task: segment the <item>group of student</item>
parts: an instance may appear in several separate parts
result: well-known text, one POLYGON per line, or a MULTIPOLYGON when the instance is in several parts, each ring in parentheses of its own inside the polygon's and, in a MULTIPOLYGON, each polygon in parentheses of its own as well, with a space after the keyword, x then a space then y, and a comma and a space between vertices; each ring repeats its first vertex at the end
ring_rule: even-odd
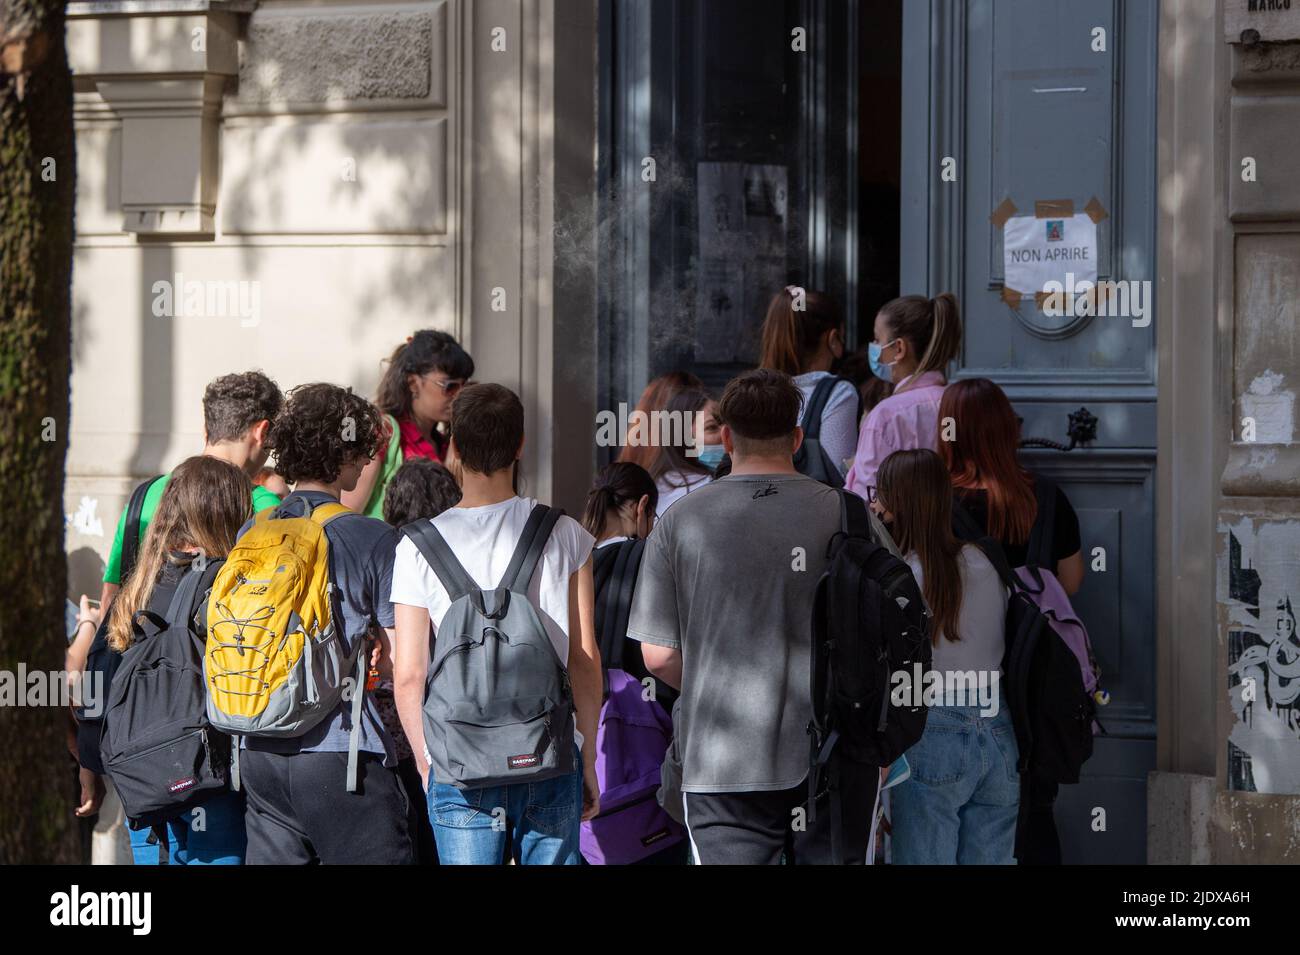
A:
MULTIPOLYGON (((304 384, 285 395, 259 371, 222 376, 207 386, 204 452, 138 489, 118 526, 97 612, 84 597, 68 669, 84 669, 97 641, 120 655, 149 638, 140 613, 174 614, 178 584, 196 564, 228 556, 257 524, 305 515, 323 525, 342 658, 359 661, 367 676, 361 698, 345 697, 296 735, 234 734, 231 785, 202 801, 203 827, 190 826, 195 808, 130 833, 137 863, 158 862, 161 837, 174 863, 679 864, 871 861, 881 785, 889 777, 893 863, 1008 863, 1061 861, 1052 813, 1056 786, 1025 782, 1008 707, 931 706, 923 732, 898 761, 908 772, 846 760, 837 770, 838 812, 815 811, 827 793, 809 789, 814 604, 835 538, 845 532, 845 493, 867 504, 871 537, 909 567, 924 597, 935 670, 1001 672, 1009 586, 977 539, 996 542, 1011 568, 1030 563, 1029 541, 1050 541, 1051 571, 1069 595, 1084 581, 1078 520, 1063 492, 1018 462, 1019 422, 1006 395, 989 379, 945 380, 962 338, 955 297, 902 296, 879 310, 860 382, 845 376, 863 363, 846 353, 844 315, 828 296, 790 286, 775 296, 764 320, 760 366, 731 380, 716 398, 690 373, 670 373, 648 384, 637 410, 690 412, 695 445, 629 446, 597 475, 580 522, 518 493, 525 409, 510 389, 472 381, 474 361, 448 334, 421 330, 392 354, 374 403, 332 384, 304 384)), ((204 678, 212 682, 215 609, 197 598, 183 628, 205 644, 204 678)), ((102 790, 92 741, 81 746, 84 816, 95 813, 102 790)))

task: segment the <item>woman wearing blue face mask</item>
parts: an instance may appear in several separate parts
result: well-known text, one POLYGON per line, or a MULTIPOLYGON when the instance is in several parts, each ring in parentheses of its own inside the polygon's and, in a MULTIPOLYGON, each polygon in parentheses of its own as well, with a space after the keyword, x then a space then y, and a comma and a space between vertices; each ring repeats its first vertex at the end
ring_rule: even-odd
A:
POLYGON ((843 475, 856 447, 860 404, 857 391, 851 381, 832 375, 831 368, 844 354, 843 316, 837 305, 826 295, 789 285, 774 297, 769 306, 762 330, 760 367, 784 372, 792 377, 802 396, 800 419, 808 446, 796 460, 796 467, 802 472, 835 487, 843 486, 843 475), (821 407, 817 422, 808 420, 808 410, 821 407), (820 452, 815 459, 808 453, 815 442, 820 452))
POLYGON ((705 460, 718 457, 713 448, 721 449, 720 431, 714 412, 716 404, 703 389, 689 388, 674 396, 664 409, 670 430, 668 437, 675 439, 679 425, 684 439, 681 443, 663 443, 665 435, 657 434, 654 439, 660 443, 654 448, 655 454, 647 469, 658 490, 656 516, 661 516, 672 503, 710 482, 715 464, 706 466, 705 460))
POLYGON ((892 300, 882 307, 875 320, 874 339, 867 352, 874 375, 896 385, 892 394, 875 406, 862 422, 853 464, 846 477, 846 486, 875 506, 876 474, 882 462, 894 451, 921 449, 937 451, 939 404, 946 386, 945 368, 957 355, 962 337, 956 297, 948 292, 930 299, 920 295, 910 295, 892 300))

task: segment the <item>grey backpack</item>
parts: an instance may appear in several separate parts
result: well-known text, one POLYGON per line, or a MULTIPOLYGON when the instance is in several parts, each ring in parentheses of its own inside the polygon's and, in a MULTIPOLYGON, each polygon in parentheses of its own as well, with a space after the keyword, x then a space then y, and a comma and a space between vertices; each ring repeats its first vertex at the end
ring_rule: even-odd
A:
POLYGON ((434 781, 466 789, 539 781, 575 771, 574 707, 568 674, 527 592, 552 530, 562 511, 538 504, 531 513, 501 583, 495 589, 479 589, 431 521, 418 521, 401 529, 413 541, 447 591, 452 603, 439 624, 428 676, 423 711, 424 732, 434 781))

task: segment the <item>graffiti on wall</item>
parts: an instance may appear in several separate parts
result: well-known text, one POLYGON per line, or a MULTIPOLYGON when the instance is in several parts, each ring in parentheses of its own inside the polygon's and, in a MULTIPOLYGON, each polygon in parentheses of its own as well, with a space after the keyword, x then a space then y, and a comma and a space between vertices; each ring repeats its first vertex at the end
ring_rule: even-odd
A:
POLYGON ((1227 547, 1220 567, 1220 606, 1226 611, 1228 656, 1227 661, 1228 691, 1234 719, 1228 743, 1228 786, 1230 790, 1282 794, 1300 793, 1300 635, 1297 631, 1296 605, 1300 603, 1300 522, 1269 522, 1244 518, 1235 524, 1219 526, 1227 536, 1227 547))

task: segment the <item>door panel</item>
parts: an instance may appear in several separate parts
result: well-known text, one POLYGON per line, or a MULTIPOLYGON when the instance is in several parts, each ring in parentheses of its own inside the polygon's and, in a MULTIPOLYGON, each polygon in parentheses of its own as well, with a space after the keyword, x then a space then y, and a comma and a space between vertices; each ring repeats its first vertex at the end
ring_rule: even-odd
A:
MULTIPOLYGON (((1100 714, 1111 736, 1100 738, 1080 785, 1062 788, 1057 814, 1067 862, 1145 862, 1145 776, 1155 763, 1154 478, 1156 435, 1154 322, 1138 317, 1050 318, 1027 299, 1015 310, 1002 301, 1002 230, 989 220, 995 207, 1010 198, 1020 215, 1033 215, 1038 200, 1070 199, 1078 212, 1095 196, 1108 213, 1098 226, 1097 276, 1103 280, 1150 281, 1154 268, 1156 3, 1101 0, 936 0, 906 7, 904 53, 929 61, 909 70, 904 100, 904 207, 924 216, 924 227, 903 229, 903 292, 957 291, 963 309, 964 345, 951 377, 990 377, 1002 386, 1024 420, 1024 436, 1066 441, 1068 414, 1084 406, 1098 418, 1097 440, 1076 451, 1025 451, 1025 462, 1059 482, 1079 514, 1085 562, 1104 555, 1105 570, 1090 571, 1074 605, 1090 631, 1111 702, 1100 714), (957 182, 941 180, 942 158, 956 159, 957 182), (1092 50, 1095 28, 1105 30, 1105 52, 1092 50), (1104 809, 1106 830, 1095 829, 1096 809, 1104 809)), ((1154 315, 1149 284, 1142 287, 1148 317, 1154 315)))

